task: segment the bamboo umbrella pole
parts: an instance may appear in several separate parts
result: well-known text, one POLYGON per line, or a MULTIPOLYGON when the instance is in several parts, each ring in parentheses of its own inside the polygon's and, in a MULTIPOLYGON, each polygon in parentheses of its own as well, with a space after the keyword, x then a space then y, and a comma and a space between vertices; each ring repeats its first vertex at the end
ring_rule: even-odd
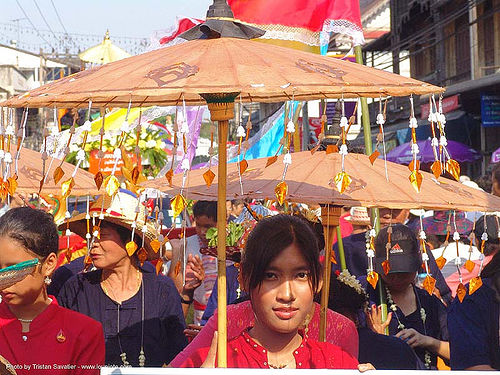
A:
POLYGON ((226 267, 226 212, 227 160, 227 144, 229 120, 234 117, 234 100, 239 93, 229 93, 225 94, 200 94, 207 102, 212 121, 218 121, 218 189, 217 212, 217 270, 218 276, 217 281, 218 301, 218 324, 217 367, 222 368, 227 367, 227 310, 226 267))
POLYGON ((327 316, 329 291, 331 272, 331 258, 334 236, 335 232, 333 228, 338 227, 341 210, 341 206, 335 206, 327 205, 321 207, 322 224, 324 229, 325 245, 325 254, 323 278, 323 286, 321 292, 320 322, 319 341, 325 342, 326 340, 327 316))
POLYGON ((346 263, 344 250, 343 241, 341 233, 341 228, 339 224, 336 228, 337 240, 338 247, 339 253, 339 260, 342 271, 343 270, 347 269, 346 263))

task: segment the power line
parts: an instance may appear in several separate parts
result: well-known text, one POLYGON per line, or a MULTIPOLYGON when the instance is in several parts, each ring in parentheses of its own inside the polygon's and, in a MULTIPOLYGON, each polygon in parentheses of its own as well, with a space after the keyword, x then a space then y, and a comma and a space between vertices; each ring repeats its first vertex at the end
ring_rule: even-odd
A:
POLYGON ((56 49, 40 34, 40 33, 31 20, 28 16, 24 9, 21 5, 19 1, 20 0, 16 0, 16 2, 26 18, 32 26, 35 31, 37 32, 38 36, 54 50, 56 49))
POLYGON ((55 36, 54 32, 47 21, 42 12, 39 6, 38 5, 36 0, 33 0, 34 3, 43 20, 52 34, 53 34, 54 38, 57 39, 56 34, 55 36))
POLYGON ((65 34, 69 34, 68 33, 63 23, 61 18, 53 1, 54 0, 51 0, 51 5, 52 3, 53 8, 58 19, 60 24, 62 27, 65 33, 65 34))

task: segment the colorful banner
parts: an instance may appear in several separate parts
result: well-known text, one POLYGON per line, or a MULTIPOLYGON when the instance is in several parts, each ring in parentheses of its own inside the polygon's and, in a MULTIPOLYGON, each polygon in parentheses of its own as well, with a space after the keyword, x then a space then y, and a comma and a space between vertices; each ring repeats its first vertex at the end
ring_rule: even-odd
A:
MULTIPOLYGON (((179 173, 182 171, 181 168, 182 161, 187 158, 189 161, 190 166, 194 157, 195 157, 202 120, 203 115, 205 107, 191 107, 188 109, 186 109, 187 120, 189 129, 189 133, 187 134, 186 145, 187 152, 184 155, 184 147, 182 143, 182 139, 180 139, 178 150, 182 151, 181 152, 181 156, 176 159, 179 160, 175 173, 179 173)), ((182 107, 178 109, 182 112, 182 107)))

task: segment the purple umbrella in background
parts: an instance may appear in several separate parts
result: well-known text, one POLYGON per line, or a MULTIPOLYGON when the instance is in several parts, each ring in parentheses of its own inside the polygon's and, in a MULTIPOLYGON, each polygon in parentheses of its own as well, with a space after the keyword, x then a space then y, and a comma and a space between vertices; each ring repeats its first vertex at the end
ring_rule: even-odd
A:
MULTIPOLYGON (((472 148, 459 142, 448 140, 447 143, 447 149, 452 159, 453 159, 459 162, 472 162, 481 159, 481 154, 472 148)), ((413 160, 413 156, 411 152, 411 142, 407 142, 391 150, 387 155, 387 160, 401 164, 408 164, 413 160)), ((419 153, 416 158, 422 163, 427 163, 435 161, 433 150, 430 139, 418 141, 417 142, 419 149, 419 153)))

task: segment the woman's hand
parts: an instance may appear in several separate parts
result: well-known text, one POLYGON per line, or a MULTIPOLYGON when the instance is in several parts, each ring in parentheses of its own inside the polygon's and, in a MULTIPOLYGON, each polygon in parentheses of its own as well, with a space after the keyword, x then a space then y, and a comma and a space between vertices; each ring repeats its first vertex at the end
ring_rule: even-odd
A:
POLYGON ((389 325, 392 318, 392 312, 388 313, 386 321, 382 321, 382 307, 380 306, 377 307, 374 303, 366 314, 367 322, 369 328, 373 331, 380 334, 385 334, 385 330, 389 325))
POLYGON ((429 341, 429 337, 422 334, 412 328, 404 329, 396 334, 396 338, 397 337, 405 341, 409 345, 413 348, 420 347, 426 347, 430 346, 429 341))
POLYGON ((190 253, 187 260, 185 276, 185 283, 183 289, 183 295, 191 293, 200 286, 203 281, 205 277, 205 273, 203 265, 201 260, 198 255, 194 256, 190 253))
POLYGON ((215 368, 215 361, 217 352, 217 348, 218 340, 217 341, 218 336, 218 332, 216 331, 215 330, 214 334, 210 348, 207 354, 207 356, 205 360, 201 366, 201 368, 215 368))
POLYGON ((196 337, 203 327, 202 325, 189 324, 187 328, 184 331, 185 336, 189 338, 190 339, 194 339, 192 338, 196 337))

